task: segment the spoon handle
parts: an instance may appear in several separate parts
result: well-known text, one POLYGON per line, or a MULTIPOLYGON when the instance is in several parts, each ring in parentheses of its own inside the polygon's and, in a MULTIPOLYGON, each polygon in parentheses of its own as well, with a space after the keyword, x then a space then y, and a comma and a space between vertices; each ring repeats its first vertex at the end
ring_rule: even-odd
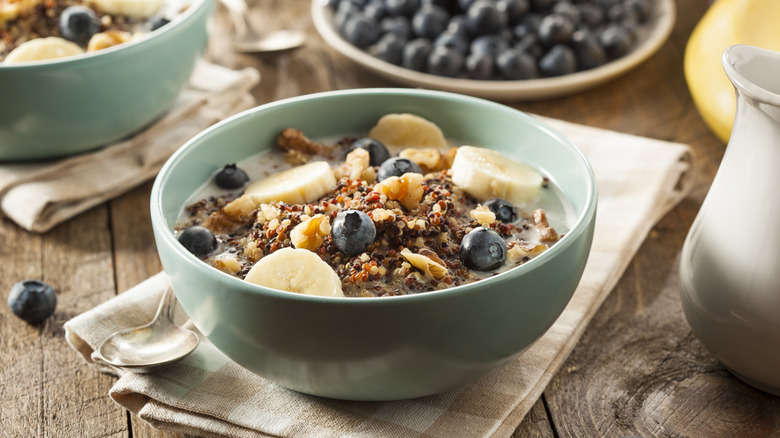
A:
POLYGON ((173 292, 171 287, 169 285, 164 292, 158 308, 154 317, 154 321, 158 320, 162 317, 166 318, 171 322, 175 321, 174 320, 175 305, 177 301, 175 294, 173 292))

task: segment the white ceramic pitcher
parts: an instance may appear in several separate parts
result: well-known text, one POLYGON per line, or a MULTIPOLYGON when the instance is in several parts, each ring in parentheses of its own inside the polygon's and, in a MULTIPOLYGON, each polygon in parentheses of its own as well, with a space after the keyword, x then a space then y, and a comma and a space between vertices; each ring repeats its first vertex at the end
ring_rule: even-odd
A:
POLYGON ((745 45, 734 45, 724 51, 722 62, 727 75, 735 87, 737 99, 736 115, 726 152, 712 185, 684 243, 680 265, 680 289, 682 308, 695 335, 732 373, 750 385, 780 396, 780 53, 745 45))

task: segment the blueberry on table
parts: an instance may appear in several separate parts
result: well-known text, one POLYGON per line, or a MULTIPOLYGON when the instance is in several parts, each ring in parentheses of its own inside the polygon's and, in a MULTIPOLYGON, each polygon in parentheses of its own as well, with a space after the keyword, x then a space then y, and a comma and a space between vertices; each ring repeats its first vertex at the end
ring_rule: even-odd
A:
POLYGON ((178 237, 178 241, 188 250, 197 257, 203 257, 214 251, 218 247, 218 242, 214 234, 207 228, 200 226, 192 226, 182 231, 178 237))
POLYGON ((86 46, 92 36, 101 31, 101 24, 99 19, 93 10, 86 6, 76 5, 65 8, 62 12, 59 19, 59 29, 61 34, 64 38, 82 46, 86 46))
POLYGON ((371 218, 364 212, 357 210, 346 210, 338 214, 335 219, 331 231, 331 236, 334 244, 338 250, 350 255, 357 255, 365 251, 371 243, 373 243, 376 236, 376 228, 371 218))
POLYGON ((416 173, 421 174, 423 173, 419 165, 410 159, 399 157, 393 157, 382 163, 377 172, 377 180, 380 181, 392 176, 397 176, 399 177, 406 173, 416 173))
POLYGON ((215 182, 218 187, 226 189, 237 189, 243 187, 249 180, 249 178, 245 171, 233 164, 226 164, 215 176, 215 182))
POLYGON ((11 288, 8 298, 8 304, 14 314, 20 318, 32 324, 40 323, 52 315, 56 307, 57 301, 56 295, 54 289, 49 285, 43 282, 35 280, 26 280, 14 284, 11 288))
POLYGON ((505 263, 507 254, 506 244, 499 234, 488 228, 480 227, 472 230, 463 237, 459 254, 460 261, 468 268, 478 271, 488 271, 496 269, 500 267, 505 263))
POLYGON ((485 202, 483 205, 487 207, 492 212, 493 212, 498 220, 505 223, 511 223, 518 219, 517 209, 509 201, 499 198, 494 198, 485 202))
POLYGON ((367 150, 369 153, 369 164, 372 166, 379 166, 385 161, 390 158, 390 153, 384 144, 377 140, 369 137, 364 137, 358 139, 353 142, 349 149, 351 151, 355 149, 360 148, 367 150))

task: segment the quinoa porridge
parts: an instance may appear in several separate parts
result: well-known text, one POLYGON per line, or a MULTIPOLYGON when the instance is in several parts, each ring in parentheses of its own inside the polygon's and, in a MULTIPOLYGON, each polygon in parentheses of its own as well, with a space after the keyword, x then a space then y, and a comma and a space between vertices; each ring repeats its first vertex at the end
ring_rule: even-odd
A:
POLYGON ((0 63, 29 62, 62 57, 97 51, 139 38, 167 24, 190 5, 190 0, 138 0, 130 2, 121 0, 0 0, 0 63))
POLYGON ((368 297, 412 294, 452 287, 480 280, 524 264, 554 245, 570 227, 571 206, 556 186, 539 171, 489 149, 458 144, 444 138, 438 126, 411 114, 388 114, 367 133, 313 142, 295 128, 284 129, 277 138, 277 149, 224 167, 192 195, 175 226, 175 235, 184 246, 208 264, 238 278, 282 290, 329 296, 368 297))

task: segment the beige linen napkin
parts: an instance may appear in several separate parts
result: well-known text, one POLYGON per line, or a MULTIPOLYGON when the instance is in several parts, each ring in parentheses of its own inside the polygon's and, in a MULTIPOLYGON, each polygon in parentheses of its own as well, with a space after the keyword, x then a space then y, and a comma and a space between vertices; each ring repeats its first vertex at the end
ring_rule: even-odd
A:
POLYGON ((212 124, 242 110, 252 107, 255 103, 249 92, 259 81, 259 72, 252 67, 238 71, 199 60, 189 82, 169 111, 147 128, 127 139, 92 152, 58 160, 30 163, 0 163, 0 205, 3 214, 25 229, 35 232, 45 232, 60 223, 90 208, 115 197, 154 177, 170 155, 191 137, 212 124))
MULTIPOLYGON (((690 150, 685 145, 654 140, 545 119, 580 147, 592 163, 600 196, 592 251, 581 282, 570 303, 550 330, 518 359, 476 382, 451 392, 411 400, 391 402, 346 402, 310 396, 283 389, 239 367, 206 341, 192 354, 179 363, 147 375, 122 374, 110 392, 111 398, 156 427, 204 436, 253 437, 456 437, 510 437, 571 351, 594 314, 614 286, 653 225, 687 194, 692 177, 690 150)), ((167 280, 161 273, 96 308, 73 319, 65 325, 67 341, 88 361, 94 347, 114 330, 144 322, 152 316, 167 280)))

